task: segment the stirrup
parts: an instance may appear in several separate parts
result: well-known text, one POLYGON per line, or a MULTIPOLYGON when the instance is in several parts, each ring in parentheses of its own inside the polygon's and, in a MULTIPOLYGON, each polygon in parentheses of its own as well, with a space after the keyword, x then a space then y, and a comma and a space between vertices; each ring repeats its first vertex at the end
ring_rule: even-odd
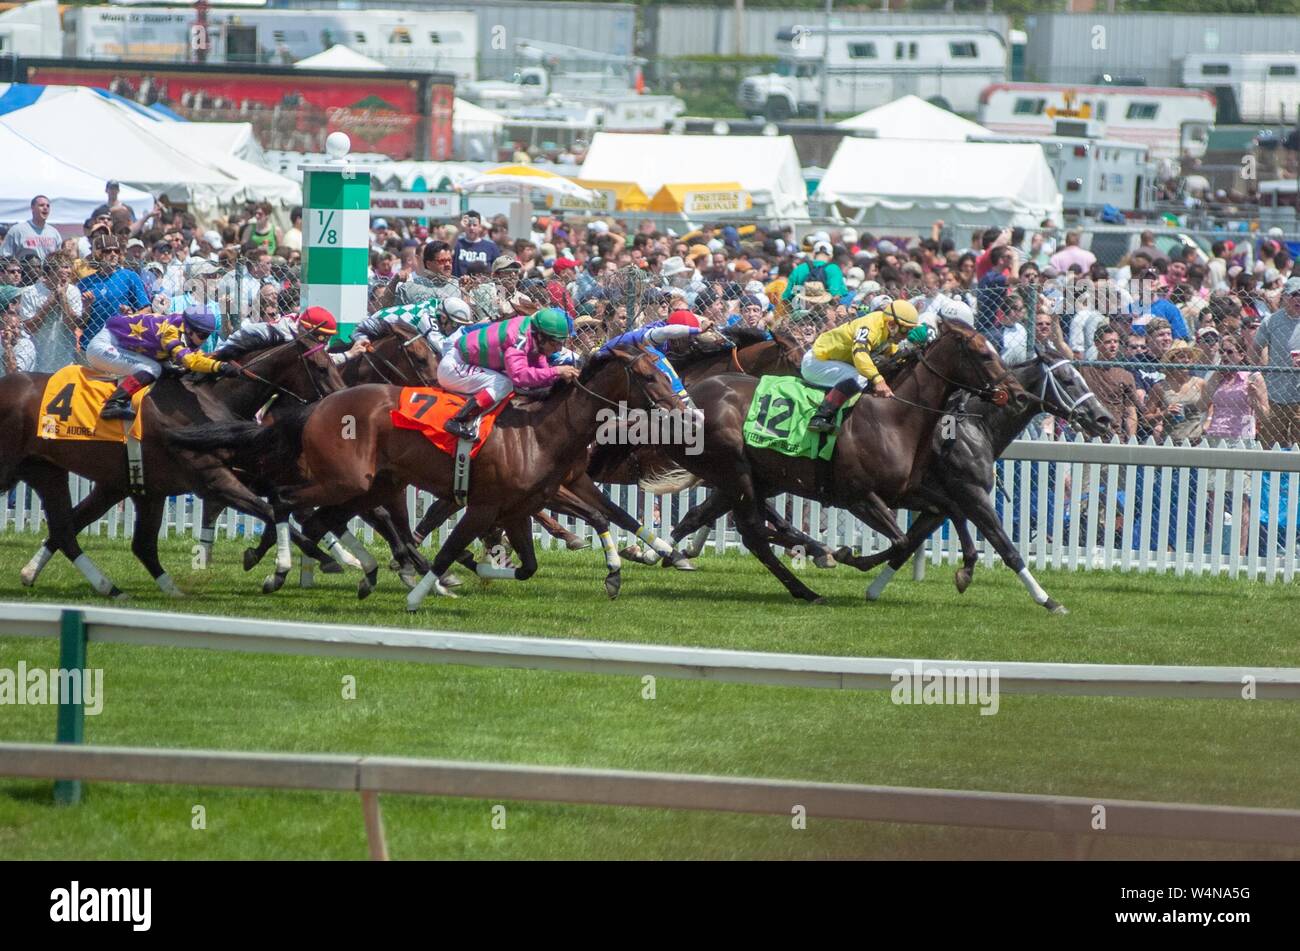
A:
POLYGON ((447 421, 444 427, 447 432, 456 437, 477 442, 479 437, 478 417, 466 423, 452 418, 447 421))
POLYGON ((118 420, 134 420, 136 414, 132 404, 129 400, 124 403, 107 402, 102 408, 99 415, 100 419, 107 421, 118 420))
POLYGON ((811 431, 826 433, 834 432, 836 429, 834 414, 827 416, 816 414, 809 420, 808 427, 811 431))

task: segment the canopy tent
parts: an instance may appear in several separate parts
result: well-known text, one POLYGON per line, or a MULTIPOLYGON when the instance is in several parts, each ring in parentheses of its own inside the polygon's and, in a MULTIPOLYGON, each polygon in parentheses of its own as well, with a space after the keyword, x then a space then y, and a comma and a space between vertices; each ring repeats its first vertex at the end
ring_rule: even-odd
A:
POLYGON ((595 135, 579 177, 584 180, 636 183, 646 194, 655 194, 665 185, 697 182, 709 170, 723 170, 751 195, 754 208, 764 216, 787 219, 807 217, 807 195, 792 137, 786 136, 732 136, 601 133, 595 135))
POLYGON ((148 128, 174 146, 212 156, 226 156, 240 159, 270 169, 253 130, 252 124, 247 122, 181 122, 160 122, 148 128))
POLYGON ((707 212, 738 212, 747 210, 752 207, 752 198, 737 182, 716 183, 681 183, 664 185, 649 202, 648 211, 672 213, 701 214, 707 212))
POLYGON ((634 183, 628 182, 619 182, 597 181, 579 178, 573 180, 583 187, 595 191, 608 191, 613 192, 615 199, 615 209, 621 211, 646 211, 650 204, 650 197, 634 183))
POLYGON ((863 211, 856 221, 864 225, 927 228, 937 218, 968 224, 1036 227, 1045 218, 1062 221, 1062 197, 1040 146, 1034 144, 982 143, 846 138, 839 146, 815 195, 820 200, 839 203, 863 211))
POLYGON ((876 138, 924 140, 966 141, 969 135, 986 135, 989 131, 978 124, 932 104, 914 95, 906 95, 891 102, 836 123, 836 127, 841 129, 874 131, 876 138))
POLYGON ((457 189, 465 191, 506 189, 533 190, 585 200, 590 200, 595 197, 591 192, 564 176, 530 165, 505 165, 489 169, 457 183, 457 189))
POLYGON ((293 64, 297 68, 355 70, 386 70, 388 66, 377 60, 373 59, 342 44, 337 44, 321 52, 307 57, 293 64))
MULTIPOLYGON (((155 113, 88 87, 41 87, 46 90, 27 104, 0 115, 0 123, 35 145, 102 180, 114 179, 158 195, 165 193, 173 200, 188 203, 201 223, 215 217, 222 208, 248 200, 266 200, 281 209, 301 203, 301 188, 295 182, 225 151, 238 133, 229 134, 224 145, 205 145, 204 132, 188 137, 187 130, 199 124, 169 121, 155 113)), ((216 138, 212 133, 206 133, 209 144, 216 138)), ((11 88, 0 100, 10 98, 11 88)))
MULTIPOLYGON (((106 202, 105 179, 62 161, 7 127, 0 125, 0 153, 5 156, 7 172, 0 179, 0 221, 12 223, 29 220, 31 198, 43 194, 51 200, 50 224, 80 227, 95 209, 106 202)), ((145 215, 153 208, 153 197, 147 192, 123 184, 118 199, 131 207, 139 217, 145 215)))

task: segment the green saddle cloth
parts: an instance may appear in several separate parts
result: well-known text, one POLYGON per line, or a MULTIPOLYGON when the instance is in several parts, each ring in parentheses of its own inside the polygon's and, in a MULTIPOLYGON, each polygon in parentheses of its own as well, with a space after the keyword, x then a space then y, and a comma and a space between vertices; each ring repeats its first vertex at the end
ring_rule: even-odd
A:
POLYGON ((752 447, 770 449, 792 457, 826 460, 831 459, 840 426, 846 414, 858 400, 859 394, 847 400, 836 415, 836 432, 822 433, 810 430, 807 425, 825 397, 825 391, 810 386, 795 376, 766 376, 761 378, 754 394, 743 428, 744 442, 752 447))

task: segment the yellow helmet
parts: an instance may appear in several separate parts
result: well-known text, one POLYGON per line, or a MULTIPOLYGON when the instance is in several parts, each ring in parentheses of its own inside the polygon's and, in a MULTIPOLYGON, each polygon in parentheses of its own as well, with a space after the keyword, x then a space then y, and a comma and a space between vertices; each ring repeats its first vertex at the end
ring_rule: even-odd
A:
POLYGON ((917 326, 919 322, 919 315, 914 306, 908 300, 894 300, 880 311, 885 314, 887 318, 905 327, 911 328, 917 326))

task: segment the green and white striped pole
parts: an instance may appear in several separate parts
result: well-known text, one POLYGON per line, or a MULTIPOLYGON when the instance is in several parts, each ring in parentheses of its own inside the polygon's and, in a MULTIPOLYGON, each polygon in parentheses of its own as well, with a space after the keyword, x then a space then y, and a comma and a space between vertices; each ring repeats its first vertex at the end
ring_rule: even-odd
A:
POLYGON ((338 321, 341 339, 347 339, 356 325, 367 316, 371 172, 369 168, 352 164, 346 157, 351 145, 346 133, 334 132, 326 139, 326 151, 331 160, 322 164, 303 165, 304 213, 303 270, 301 304, 303 308, 318 306, 328 309, 338 321))

